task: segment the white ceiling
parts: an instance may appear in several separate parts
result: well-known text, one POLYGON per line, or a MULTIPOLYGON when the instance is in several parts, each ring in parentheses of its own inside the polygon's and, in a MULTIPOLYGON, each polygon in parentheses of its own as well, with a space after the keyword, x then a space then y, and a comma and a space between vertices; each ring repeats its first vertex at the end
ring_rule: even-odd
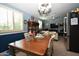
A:
MULTIPOLYGON (((66 13, 71 11, 71 10, 76 8, 79 7, 79 4, 77 3, 52 3, 52 11, 49 16, 51 16, 55 15, 56 17, 65 15, 66 13)), ((38 8, 39 4, 37 3, 6 3, 6 5, 8 5, 12 7, 16 8, 23 11, 36 17, 39 17, 38 8)))

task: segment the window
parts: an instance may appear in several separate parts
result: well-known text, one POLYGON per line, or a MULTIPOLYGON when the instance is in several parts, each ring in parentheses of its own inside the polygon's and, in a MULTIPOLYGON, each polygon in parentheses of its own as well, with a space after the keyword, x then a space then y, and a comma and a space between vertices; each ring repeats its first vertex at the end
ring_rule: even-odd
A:
POLYGON ((7 15, 8 19, 7 17, 8 21, 8 25, 6 26, 8 26, 8 30, 13 30, 13 10, 12 9, 8 9, 7 15))
POLYGON ((7 30, 7 9, 0 7, 0 30, 7 30))
POLYGON ((0 31, 4 32, 5 31, 22 31, 23 29, 23 14, 19 11, 6 7, 2 6, 0 6, 0 31))
POLYGON ((42 21, 40 20, 38 20, 39 25, 39 29, 42 29, 42 21))
POLYGON ((23 25, 22 24, 23 22, 22 17, 23 19, 22 13, 18 12, 19 11, 14 11, 14 30, 18 30, 21 29, 22 31, 23 25))

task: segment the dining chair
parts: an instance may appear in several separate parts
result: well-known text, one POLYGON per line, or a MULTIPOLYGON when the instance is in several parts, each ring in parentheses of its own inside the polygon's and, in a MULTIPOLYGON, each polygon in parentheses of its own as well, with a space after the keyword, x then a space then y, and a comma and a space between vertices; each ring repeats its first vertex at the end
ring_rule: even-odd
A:
POLYGON ((53 40, 55 36, 56 35, 52 35, 49 41, 48 46, 47 52, 47 56, 52 56, 53 52, 53 40))

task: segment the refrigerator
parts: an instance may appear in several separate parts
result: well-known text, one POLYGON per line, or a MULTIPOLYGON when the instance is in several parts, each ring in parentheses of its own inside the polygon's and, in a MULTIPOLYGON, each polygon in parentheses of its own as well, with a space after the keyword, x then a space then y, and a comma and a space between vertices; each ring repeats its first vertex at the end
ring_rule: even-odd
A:
POLYGON ((65 27, 64 25, 65 29, 64 30, 67 34, 67 42, 66 46, 67 50, 77 52, 79 52, 79 14, 76 12, 71 12, 67 13, 67 17, 64 19, 65 27))

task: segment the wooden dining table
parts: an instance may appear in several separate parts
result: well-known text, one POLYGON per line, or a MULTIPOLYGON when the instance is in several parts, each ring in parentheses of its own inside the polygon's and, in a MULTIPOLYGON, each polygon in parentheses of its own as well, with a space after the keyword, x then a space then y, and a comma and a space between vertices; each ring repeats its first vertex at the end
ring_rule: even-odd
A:
POLYGON ((51 37, 50 35, 45 35, 47 36, 43 36, 45 37, 41 39, 37 39, 33 38, 32 40, 28 41, 26 40, 28 39, 24 39, 10 43, 9 46, 10 53, 13 55, 15 55, 16 52, 15 51, 16 49, 25 53, 28 54, 28 53, 36 55, 40 55, 41 56, 45 55, 46 52, 48 47, 49 41, 51 37))

